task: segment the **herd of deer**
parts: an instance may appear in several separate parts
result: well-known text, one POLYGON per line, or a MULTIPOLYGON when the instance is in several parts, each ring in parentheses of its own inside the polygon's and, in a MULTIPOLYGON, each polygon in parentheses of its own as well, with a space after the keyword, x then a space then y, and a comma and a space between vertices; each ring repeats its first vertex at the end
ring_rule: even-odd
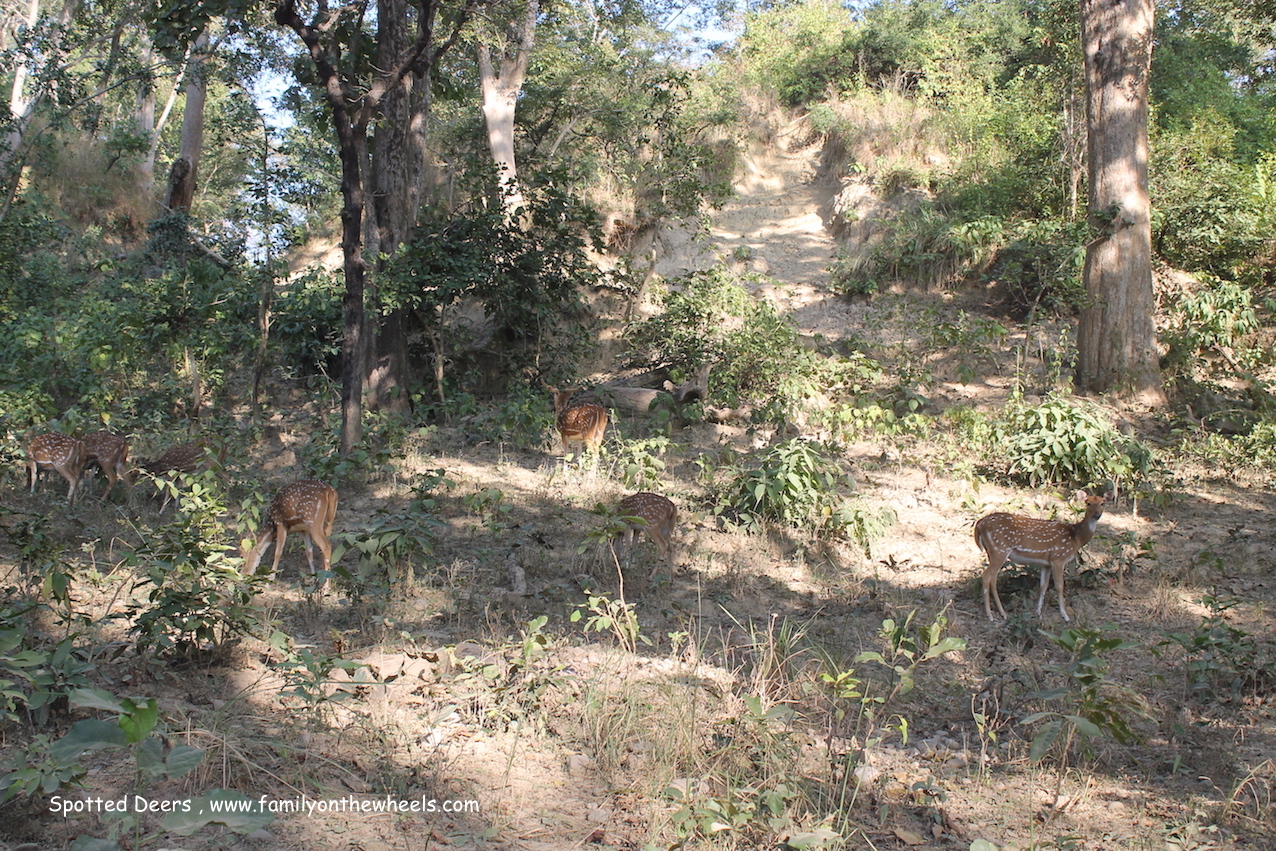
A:
MULTIPOLYGON (((331 565, 330 537, 337 505, 337 491, 329 485, 315 480, 303 480, 288 484, 279 490, 267 511, 266 519, 252 546, 242 552, 245 571, 250 572, 256 569, 266 548, 273 542, 276 546, 272 571, 277 571, 288 532, 301 531, 303 535, 311 574, 315 574, 312 543, 322 552, 325 576, 331 565)), ((107 477, 109 484, 101 499, 106 499, 116 482, 122 480, 130 487, 138 472, 128 466, 129 443, 126 437, 103 431, 82 438, 56 433, 39 434, 28 445, 27 470, 31 492, 35 493, 39 470, 50 467, 68 482, 68 503, 73 505, 83 473, 91 464, 99 467, 107 477)), ((220 472, 225 459, 225 442, 203 439, 170 448, 153 461, 142 461, 140 469, 154 476, 176 473, 191 474, 208 470, 220 472)), ((165 489, 160 511, 166 508, 172 494, 172 489, 165 489)))
MULTIPOLYGON (((983 601, 988 619, 994 621, 991 604, 994 600, 1002 619, 1007 618, 997 590, 997 573, 1008 562, 1041 568, 1037 612, 1039 617, 1050 582, 1057 588, 1059 611, 1064 621, 1071 621, 1064 605, 1064 569, 1094 536, 1098 521, 1114 495, 1110 490, 1106 495, 1085 497, 1085 517, 1071 524, 999 512, 986 515, 974 524, 974 536, 977 546, 989 559, 982 576, 983 601)), ((275 544, 273 571, 277 571, 288 532, 302 532, 311 575, 315 574, 312 543, 320 548, 326 577, 331 566, 331 536, 338 500, 336 488, 317 480, 301 480, 279 489, 252 546, 242 551, 245 572, 256 571, 267 546, 275 544)), ((40 468, 52 468, 69 482, 68 502, 73 504, 82 474, 89 463, 100 467, 109 481, 103 500, 121 478, 130 486, 135 474, 128 466, 128 440, 104 431, 82 438, 53 433, 39 435, 29 443, 27 469, 33 495, 40 468)), ((626 527, 621 535, 628 546, 640 530, 646 533, 672 571, 677 506, 665 496, 642 491, 622 499, 616 511, 626 527)), ((597 403, 571 401, 579 388, 548 388, 553 400, 558 434, 564 452, 578 442, 588 452, 598 451, 608 424, 608 411, 597 403)), ((153 461, 141 463, 141 468, 153 475, 220 470, 226 445, 197 441, 172 448, 153 461)))

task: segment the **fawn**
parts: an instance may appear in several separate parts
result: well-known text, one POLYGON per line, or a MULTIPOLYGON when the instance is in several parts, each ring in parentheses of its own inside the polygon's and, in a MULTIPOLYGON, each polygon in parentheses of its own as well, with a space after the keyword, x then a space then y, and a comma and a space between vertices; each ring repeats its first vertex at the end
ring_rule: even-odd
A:
MULTIPOLYGON (((656 546, 673 573, 673 557, 672 536, 675 529, 677 514, 676 506, 666 497, 651 492, 640 492, 627 497, 619 503, 617 512, 628 528, 616 537, 623 538, 626 547, 631 545, 639 530, 645 530, 649 538, 656 546)), ((649 579, 655 576, 659 563, 653 566, 649 579)))
MULTIPOLYGON (((302 480, 286 485, 278 491, 266 514, 266 519, 251 548, 243 551, 245 574, 255 571, 267 546, 273 541, 275 548, 272 572, 277 572, 288 533, 300 531, 303 535, 310 572, 315 575, 312 541, 320 549, 323 560, 323 571, 328 572, 331 568, 331 549, 330 538, 338 502, 338 494, 335 488, 319 480, 302 480)), ((318 590, 322 591, 328 582, 326 578, 318 590)))
POLYGON ((559 389, 546 385, 553 399, 557 428, 564 451, 568 451, 572 443, 581 443, 587 451, 596 451, 602 442, 608 421, 607 409, 594 403, 571 404, 571 398, 580 388, 559 389))

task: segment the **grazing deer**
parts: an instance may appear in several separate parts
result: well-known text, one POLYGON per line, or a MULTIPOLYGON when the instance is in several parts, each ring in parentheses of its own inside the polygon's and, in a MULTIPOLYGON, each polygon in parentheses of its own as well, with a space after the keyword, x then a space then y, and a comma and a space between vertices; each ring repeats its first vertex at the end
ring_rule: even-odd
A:
POLYGON ((36 436, 29 444, 27 465, 31 492, 34 496, 40 468, 53 468, 69 483, 68 504, 73 504, 85 461, 85 448, 83 442, 79 439, 59 433, 47 433, 36 436))
POLYGON ((127 466, 129 443, 124 437, 105 431, 100 431, 83 438, 86 470, 89 464, 94 464, 102 470, 108 481, 108 486, 102 498, 104 502, 118 480, 123 479, 127 487, 132 485, 132 478, 127 466))
POLYGON ((608 419, 606 408, 594 403, 571 404, 571 398, 580 388, 559 389, 546 385, 547 389, 552 395, 558 430, 564 451, 569 451, 572 443, 580 443, 589 451, 596 451, 602 442, 608 419))
MULTIPOLYGON (((273 541, 275 550, 272 572, 277 572, 288 533, 300 531, 304 537, 307 558, 311 575, 316 575, 313 554, 312 541, 320 549, 323 559, 323 571, 331 570, 331 549, 330 538, 338 502, 338 493, 332 486, 317 480, 302 480, 286 485, 278 491, 266 514, 266 520, 256 537, 254 545, 243 552, 245 574, 256 570, 266 547, 273 541)), ((318 589, 323 590, 327 583, 327 579, 318 589)))
MULTIPOLYGON (((207 439, 205 438, 171 448, 153 461, 143 461, 141 467, 153 476, 157 477, 167 473, 189 474, 210 470, 222 476, 222 466, 226 453, 226 445, 224 441, 207 439)), ((172 498, 174 492, 164 488, 164 496, 159 512, 164 511, 172 498)))
POLYGON ((1094 536, 1098 520, 1102 517, 1105 507, 1115 496, 1110 490, 1105 496, 1085 496, 1086 512, 1082 521, 1071 524, 998 512, 983 517, 974 526, 974 536, 978 547, 987 555, 989 563, 982 576, 983 596, 987 617, 993 622, 990 599, 994 600, 1003 620, 1007 618, 996 587, 997 573, 1007 561, 1028 566, 1041 567, 1040 590, 1036 610, 1039 617, 1051 576, 1058 593, 1059 610, 1065 622, 1071 621, 1064 607, 1064 568, 1094 536))
MULTIPOLYGON (((620 502, 617 511, 627 528, 617 538, 623 538, 626 547, 631 545, 639 530, 644 530, 655 545, 673 573, 673 557, 672 536, 675 529, 677 514, 676 506, 666 497, 650 492, 640 492, 627 497, 620 502)), ((658 564, 651 571, 650 578, 655 576, 658 564)))

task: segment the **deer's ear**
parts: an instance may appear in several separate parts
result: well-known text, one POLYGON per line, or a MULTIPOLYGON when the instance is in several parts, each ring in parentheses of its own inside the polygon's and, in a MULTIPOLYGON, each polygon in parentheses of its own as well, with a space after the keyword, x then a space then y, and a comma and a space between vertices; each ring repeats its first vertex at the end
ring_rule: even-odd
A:
POLYGON ((1089 498, 1089 494, 1083 489, 1076 492, 1073 497, 1073 501, 1083 503, 1089 498))

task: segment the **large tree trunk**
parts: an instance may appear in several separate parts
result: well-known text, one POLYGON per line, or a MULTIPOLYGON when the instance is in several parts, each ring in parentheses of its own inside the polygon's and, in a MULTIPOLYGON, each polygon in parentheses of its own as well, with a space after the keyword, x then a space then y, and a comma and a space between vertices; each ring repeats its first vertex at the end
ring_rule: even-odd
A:
POLYGON ((343 308, 342 387, 342 424, 339 451, 343 456, 351 453, 361 439, 363 381, 364 377, 364 307, 366 268, 363 252, 363 227, 364 193, 362 168, 363 148, 366 144, 367 124, 366 113, 356 116, 349 107, 345 83, 320 42, 320 30, 305 23, 296 11, 295 0, 281 0, 275 11, 276 22, 293 30, 306 46, 319 77, 332 118, 342 170, 341 190, 343 201, 341 212, 344 281, 343 308))
POLYGON ((498 172, 499 187, 508 220, 513 221, 525 204, 518 181, 515 153, 515 115, 517 100, 524 80, 533 43, 539 0, 529 0, 520 20, 510 23, 499 59, 499 70, 493 63, 491 50, 486 42, 480 41, 477 48, 483 100, 483 111, 491 153, 498 172))
POLYGON ((1142 395, 1150 401, 1160 400, 1160 383, 1153 314, 1150 209, 1148 190, 1148 81, 1152 48, 1153 10, 1152 0, 1081 0, 1081 21, 1087 93, 1089 217, 1098 234, 1087 246, 1084 275, 1089 304, 1081 312, 1078 335, 1078 386, 1084 391, 1142 395))
MULTIPOLYGON (((425 160, 425 124, 429 109, 428 81, 414 72, 407 74, 388 90, 382 105, 383 120, 378 125, 372 144, 370 181, 379 256, 393 255, 411 236, 419 209, 423 164, 425 160)), ((373 349, 367 386, 369 407, 406 411, 410 402, 405 317, 403 310, 395 310, 381 317, 379 292, 374 284, 370 291, 370 306, 378 319, 377 334, 369 343, 373 349)), ((381 0, 378 16, 378 67, 390 67, 410 50, 414 40, 412 8, 405 0, 381 0)))
POLYGON ((166 206, 170 212, 190 212, 196 190, 204 127, 207 82, 205 65, 209 41, 206 33, 201 33, 197 39, 189 58, 187 74, 186 100, 184 110, 179 154, 171 166, 166 206))
MULTIPOLYGON (((369 124, 382 109, 388 92, 395 91, 409 73, 428 80, 429 72, 443 52, 454 45, 475 6, 470 2, 452 22, 453 32, 443 45, 432 50, 434 39, 433 26, 439 0, 419 0, 416 39, 402 54, 379 56, 380 64, 370 86, 357 79, 347 80, 337 68, 343 67, 341 43, 332 41, 325 45, 324 38, 333 38, 326 9, 309 25, 299 15, 295 0, 277 0, 275 22, 294 31, 306 47, 322 85, 335 130, 342 169, 342 230, 343 264, 346 289, 343 299, 343 358, 341 454, 348 455, 360 440, 365 376, 365 310, 366 268, 363 228, 365 199, 363 163, 370 157, 367 145, 369 124)), ((379 7, 379 16, 390 15, 385 7, 379 7)))

